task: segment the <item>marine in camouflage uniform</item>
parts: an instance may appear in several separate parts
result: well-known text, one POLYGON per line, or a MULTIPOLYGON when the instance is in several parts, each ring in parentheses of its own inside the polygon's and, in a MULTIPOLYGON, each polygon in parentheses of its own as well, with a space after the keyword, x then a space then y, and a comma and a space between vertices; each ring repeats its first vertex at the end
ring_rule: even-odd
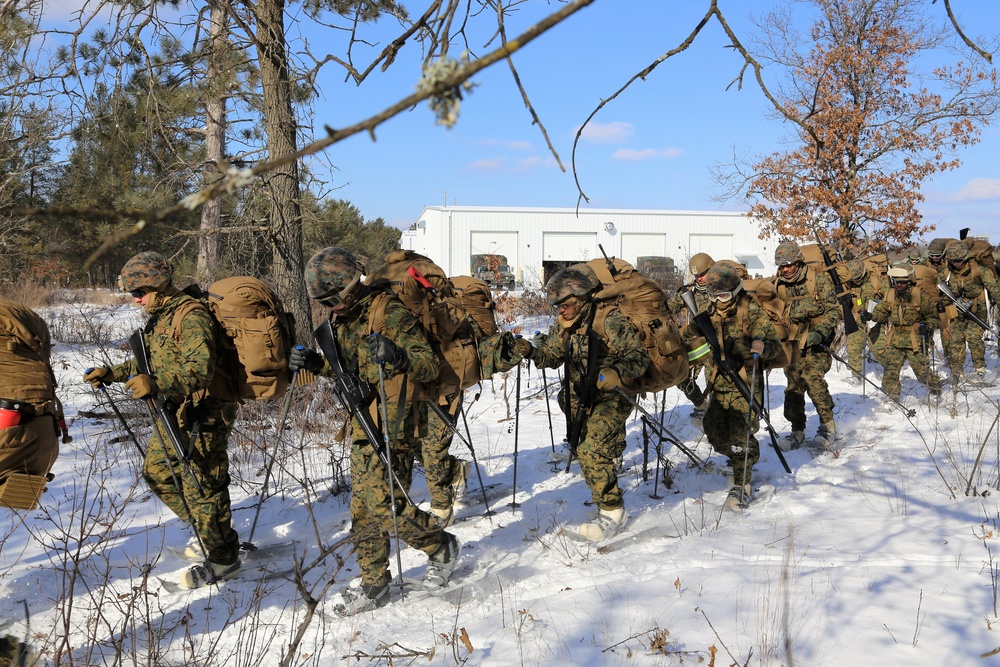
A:
MULTIPOLYGON (((945 281, 955 296, 968 304, 971 311, 982 320, 988 321, 985 297, 986 292, 994 304, 1000 304, 1000 286, 994 272, 970 259, 967 246, 962 241, 953 241, 946 249, 947 271, 945 281)), ((981 380, 985 373, 985 347, 982 327, 960 313, 949 321, 949 336, 948 355, 953 381, 957 383, 962 379, 967 345, 975 373, 981 380)))
POLYGON ((818 346, 822 344, 828 346, 832 343, 842 310, 837 300, 832 282, 827 274, 806 266, 800 247, 795 242, 784 242, 775 249, 775 260, 778 270, 775 280, 778 296, 785 304, 785 319, 791 323, 789 339, 794 340, 795 352, 785 372, 787 383, 784 398, 783 414, 791 424, 791 446, 798 446, 804 443, 804 432, 806 424, 805 395, 807 390, 821 422, 814 442, 820 445, 830 445, 835 438, 834 405, 825 377, 833 364, 830 354, 818 346))
POLYGON ((150 316, 145 328, 151 376, 141 374, 134 358, 110 368, 96 368, 83 378, 91 383, 124 382, 135 398, 166 397, 168 410, 176 416, 181 442, 188 446, 190 469, 181 461, 161 420, 157 420, 148 445, 143 466, 143 476, 152 491, 183 521, 192 525, 206 553, 207 563, 193 567, 181 577, 182 586, 193 588, 233 575, 239 570, 239 538, 233 527, 229 489, 230 480, 227 447, 237 410, 232 390, 217 372, 219 344, 211 314, 204 305, 172 286, 172 264, 156 252, 143 252, 126 262, 119 276, 119 287, 131 294, 150 316), (197 435, 193 442, 191 438, 197 424, 197 435))
POLYGON ((644 373, 650 361, 636 330, 616 308, 599 308, 591 297, 601 283, 587 265, 575 265, 558 271, 546 285, 547 301, 558 310, 556 322, 546 335, 538 334, 531 357, 537 368, 557 368, 564 365, 563 386, 558 396, 559 404, 567 418, 568 441, 575 445, 582 472, 599 512, 595 521, 582 525, 579 531, 584 537, 596 541, 609 537, 619 530, 628 518, 615 470, 615 460, 623 454, 626 444, 626 421, 633 408, 629 400, 614 390, 644 373))
MULTIPOLYGON (((420 383, 432 382, 440 374, 439 362, 419 322, 393 294, 373 289, 359 281, 364 265, 343 248, 327 247, 312 257, 306 265, 305 278, 310 297, 332 309, 331 319, 340 358, 346 370, 371 387, 374 399, 369 412, 382 429, 382 398, 379 394, 379 365, 388 377, 385 388, 390 454, 397 485, 391 492, 388 470, 377 452, 384 444, 369 442, 356 420, 352 421, 350 531, 361 576, 361 588, 345 594, 345 604, 337 610, 346 615, 385 605, 389 600, 390 537, 398 528, 398 537, 410 546, 427 554, 431 559, 423 581, 429 586, 444 586, 458 558, 458 541, 442 528, 432 515, 407 502, 404 492, 410 487, 414 457, 419 456, 418 427, 414 403, 420 383)), ((294 351, 289 365, 332 378, 335 373, 328 360, 308 348, 294 351)))
POLYGON ((936 374, 930 371, 928 357, 924 350, 929 343, 930 336, 938 321, 935 305, 921 289, 917 288, 912 268, 903 262, 889 269, 889 279, 892 289, 871 313, 871 320, 887 324, 883 335, 884 341, 882 390, 893 399, 898 399, 901 391, 900 372, 904 363, 908 361, 918 380, 927 387, 932 395, 941 395, 940 380, 936 374))
MULTIPOLYGON (((739 370, 748 387, 754 386, 756 400, 763 404, 763 382, 759 374, 755 383, 751 377, 754 369, 753 359, 756 354, 760 362, 758 374, 765 363, 776 358, 781 350, 781 341, 770 319, 741 287, 741 279, 733 267, 718 263, 709 270, 706 283, 712 304, 707 311, 717 338, 723 360, 739 370)), ((745 506, 749 499, 752 469, 760 458, 759 443, 754 435, 759 429, 759 415, 751 415, 750 405, 727 374, 712 371, 709 382, 712 398, 703 423, 709 442, 717 452, 727 457, 733 476, 733 485, 727 505, 733 508, 745 506)), ((689 323, 685 335, 697 335, 698 329, 694 323, 689 323)))
MULTIPOLYGON (((690 314, 681 295, 689 290, 693 291, 697 313, 704 312, 710 304, 705 285, 708 270, 716 263, 708 253, 697 253, 689 260, 689 271, 692 276, 692 282, 683 285, 676 294, 667 299, 667 310, 674 315, 684 314, 686 320, 690 320, 690 314)), ((693 354, 702 354, 698 357, 689 356, 689 380, 680 385, 680 389, 695 407, 691 416, 696 422, 703 419, 708 407, 708 391, 701 389, 697 383, 697 379, 705 365, 710 363, 710 358, 707 354, 707 348, 696 336, 685 340, 693 354)))
POLYGON ((846 285, 851 294, 852 302, 852 309, 855 320, 859 325, 857 331, 847 335, 847 343, 848 363, 853 370, 861 372, 863 365, 863 355, 865 348, 871 345, 867 322, 870 318, 868 314, 869 303, 882 301, 885 293, 885 286, 878 276, 868 271, 863 260, 853 259, 846 262, 850 278, 846 285))

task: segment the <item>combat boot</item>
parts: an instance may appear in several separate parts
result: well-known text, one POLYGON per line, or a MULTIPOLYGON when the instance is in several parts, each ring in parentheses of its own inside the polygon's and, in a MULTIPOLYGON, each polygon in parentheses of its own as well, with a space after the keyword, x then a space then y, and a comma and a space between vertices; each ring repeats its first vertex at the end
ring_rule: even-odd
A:
POLYGON ((738 511, 748 508, 753 498, 751 484, 745 484, 743 485, 735 485, 731 487, 724 503, 724 508, 733 511, 738 511))
POLYGON ((460 546, 456 537, 450 533, 444 532, 442 536, 442 543, 436 551, 429 556, 428 565, 422 580, 425 587, 429 589, 442 589, 447 585, 457 565, 460 551, 460 546))
POLYGON ((783 451, 790 451, 802 447, 805 443, 805 438, 804 431, 800 430, 793 430, 787 438, 782 438, 778 440, 778 447, 783 451))
POLYGON ((828 448, 833 445, 836 440, 836 426, 834 420, 831 419, 830 421, 821 423, 818 428, 817 433, 812 442, 813 446, 818 449, 823 449, 828 448))
POLYGON ((386 606, 390 600, 390 582, 380 585, 370 586, 364 584, 355 589, 345 588, 341 589, 341 594, 343 598, 343 603, 334 606, 334 612, 342 617, 352 616, 367 611, 371 611, 386 606))
POLYGON ((600 509, 596 518, 592 521, 581 525, 577 531, 581 536, 590 541, 597 542, 610 538, 620 532, 629 518, 628 514, 624 507, 608 510, 600 509))
POLYGON ((443 528, 450 527, 454 522, 454 511, 453 507, 441 509, 431 507, 429 511, 432 516, 435 517, 437 523, 443 528))
POLYGON ((180 582, 181 587, 187 589, 199 588, 236 577, 241 569, 241 562, 238 558, 233 564, 218 564, 206 560, 203 564, 194 565, 181 575, 180 582))

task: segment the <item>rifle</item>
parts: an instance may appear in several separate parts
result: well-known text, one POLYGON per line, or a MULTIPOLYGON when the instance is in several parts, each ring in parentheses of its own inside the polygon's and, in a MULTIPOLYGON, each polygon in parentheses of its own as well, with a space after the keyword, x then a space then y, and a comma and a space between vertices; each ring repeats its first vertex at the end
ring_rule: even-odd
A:
POLYGON ((613 279, 617 278, 619 272, 613 261, 613 258, 609 258, 604 249, 602 244, 598 244, 598 247, 607 264, 608 270, 613 279))
POLYGON ((766 426, 773 448, 786 472, 790 474, 791 470, 782 452, 777 443, 777 435, 770 422, 768 412, 752 393, 750 389, 739 375, 739 371, 731 366, 729 360, 722 360, 721 346, 707 312, 698 313, 693 295, 689 291, 681 294, 684 303, 691 313, 692 321, 711 348, 716 367, 720 371, 730 380, 750 406, 752 413, 755 410, 766 426))
MULTIPOLYGON (((334 372, 334 391, 341 403, 345 405, 362 430, 366 438, 387 471, 392 471, 391 462, 388 457, 383 436, 365 408, 370 404, 376 393, 373 388, 345 370, 339 355, 339 350, 330 320, 325 320, 314 332, 314 336, 327 361, 334 372)), ((393 472, 394 482, 409 505, 416 506, 393 472)))
POLYGON ((964 299, 961 299, 954 294, 947 283, 943 281, 938 284, 938 290, 951 300, 962 314, 982 328, 996 337, 1000 338, 1000 332, 997 327, 992 327, 972 312, 971 308, 966 304, 964 299))
MULTIPOLYGON (((197 476, 192 469, 187 451, 180 433, 176 418, 168 406, 166 398, 158 394, 145 399, 145 403, 154 422, 159 418, 178 457, 184 466, 185 470, 192 478, 200 494, 204 492, 197 476)), ((148 376, 152 375, 149 357, 144 335, 142 329, 136 329, 129 338, 129 345, 135 357, 137 369, 140 373, 148 376)), ((169 458, 165 461, 169 467, 169 458)))
MULTIPOLYGON (((572 420, 568 425, 567 441, 570 451, 570 455, 567 459, 565 472, 569 472, 572 461, 577 455, 577 449, 583 428, 583 423, 586 412, 592 406, 597 394, 596 383, 599 371, 597 359, 600 349, 600 339, 592 327, 596 307, 592 306, 590 319, 587 332, 588 346, 587 372, 582 381, 582 387, 581 394, 578 398, 577 409, 572 420)), ((567 344, 566 357, 567 371, 564 375, 564 390, 568 409, 571 401, 572 390, 568 366, 571 361, 567 344)))
POLYGON ((835 266, 836 262, 831 258, 828 251, 822 242, 817 229, 813 229, 815 236, 826 267, 826 271, 833 283, 838 301, 842 305, 845 334, 849 335, 857 332, 859 328, 853 314, 852 301, 852 296, 841 280, 835 266))

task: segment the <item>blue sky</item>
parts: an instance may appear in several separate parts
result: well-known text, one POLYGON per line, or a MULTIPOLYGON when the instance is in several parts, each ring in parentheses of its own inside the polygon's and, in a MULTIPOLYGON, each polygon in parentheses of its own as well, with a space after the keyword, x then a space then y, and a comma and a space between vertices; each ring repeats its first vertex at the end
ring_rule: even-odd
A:
MULTIPOLYGON (((592 110, 634 74, 681 41, 696 24, 708 2, 652 0, 598 1, 514 55, 521 79, 567 170, 560 171, 522 102, 506 65, 496 65, 475 79, 476 89, 463 101, 459 125, 449 130, 437 125, 425 104, 382 125, 375 138, 356 136, 330 148, 325 157, 336 169, 332 175, 333 195, 353 201, 367 218, 381 217, 403 228, 416 220, 425 204, 574 207, 578 200, 570 164, 573 135, 592 110)), ((713 165, 738 153, 766 154, 782 147, 783 127, 767 116, 768 105, 750 79, 744 89, 726 88, 740 70, 742 60, 729 49, 721 28, 712 22, 687 51, 664 62, 644 81, 639 81, 595 117, 590 135, 576 153, 580 182, 593 207, 714 210, 741 210, 737 202, 722 204, 712 199, 718 192, 709 171, 713 165)), ((994 157, 1000 147, 1000 127, 989 126, 980 144, 962 153, 963 168, 937 177, 925 187, 924 216, 944 234, 953 235, 963 226, 1000 237, 1000 170, 994 157)), ((346 126, 376 112, 412 91, 418 75, 413 53, 405 53, 392 69, 358 86, 342 83, 340 72, 331 68, 320 82, 325 98, 317 104, 315 125, 346 126)), ((992 2, 954 0, 953 5, 971 36, 1000 32, 1000 9, 992 2)), ((760 12, 779 2, 722 2, 731 26, 749 40, 748 11, 760 12)), ((531 21, 558 8, 558 3, 534 0, 507 20, 508 38, 520 33, 531 21)), ((486 53, 486 36, 472 37, 469 43, 478 55, 486 53)), ((928 4, 928 11, 943 14, 943 3, 928 4)), ((331 36, 311 35, 314 44, 331 36)))

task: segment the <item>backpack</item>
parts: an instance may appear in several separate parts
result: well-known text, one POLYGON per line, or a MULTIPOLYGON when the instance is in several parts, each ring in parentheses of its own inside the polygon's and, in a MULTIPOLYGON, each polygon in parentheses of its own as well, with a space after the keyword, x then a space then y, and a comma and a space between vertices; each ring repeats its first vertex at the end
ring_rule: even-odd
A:
POLYGON ((787 320, 785 312, 785 303, 777 296, 777 288, 772 280, 764 278, 742 280, 743 289, 754 303, 765 313, 770 320, 779 338, 782 342, 781 350, 775 358, 763 364, 761 369, 768 370, 787 367, 790 362, 789 352, 790 348, 787 340, 790 324, 787 320))
POLYGON ((968 249, 970 259, 987 268, 996 275, 997 269, 993 254, 994 248, 987 239, 968 237, 963 241, 968 249))
POLYGON ((179 334, 182 316, 201 305, 208 310, 216 326, 220 362, 217 366, 216 375, 222 375, 226 382, 214 381, 208 392, 211 396, 225 400, 259 400, 283 396, 289 385, 292 373, 288 369, 288 358, 294 345, 295 326, 293 316, 286 312, 275 293, 258 279, 248 276, 235 276, 215 281, 203 292, 194 286, 185 291, 197 300, 190 306, 180 308, 173 318, 175 335, 179 334))
MULTIPOLYGON (((411 250, 397 250, 385 256, 385 265, 366 276, 365 283, 376 289, 391 291, 420 322, 440 361, 441 371, 434 384, 440 397, 455 394, 457 399, 461 391, 478 383, 481 378, 481 365, 476 337, 460 298, 442 268, 426 257, 411 250)), ((373 313, 372 320, 379 316, 373 313)))
POLYGON ((454 276, 450 278, 453 288, 467 314, 476 324, 484 336, 494 336, 498 331, 495 312, 496 305, 489 287, 484 281, 468 276, 454 276))
POLYGON ((642 376, 635 379, 626 391, 637 394, 660 391, 677 385, 688 378, 689 371, 688 352, 668 308, 665 294, 655 281, 641 274, 630 264, 619 259, 596 259, 586 263, 594 271, 604 286, 595 296, 595 304, 598 308, 593 328, 599 333, 603 333, 603 321, 612 308, 619 310, 636 329, 650 359, 650 363, 642 376), (617 275, 612 276, 608 266, 609 260, 617 268, 617 275))
POLYGON ((58 428, 64 425, 62 407, 55 393, 56 381, 50 364, 51 342, 48 326, 34 311, 16 302, 0 298, 0 407, 3 411, 3 422, 0 426, 0 507, 31 510, 36 508, 58 454, 58 428))

